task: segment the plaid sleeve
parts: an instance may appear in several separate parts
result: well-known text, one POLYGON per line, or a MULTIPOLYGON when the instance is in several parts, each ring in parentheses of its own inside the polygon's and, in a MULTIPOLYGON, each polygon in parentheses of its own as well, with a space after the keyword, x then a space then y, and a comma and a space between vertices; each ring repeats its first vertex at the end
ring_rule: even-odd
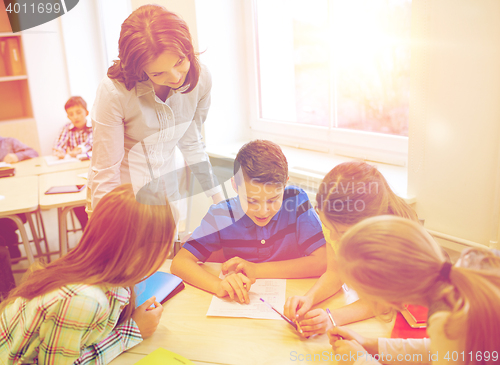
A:
POLYGON ((70 288, 65 288, 66 293, 63 298, 58 300, 56 304, 52 305, 42 320, 39 337, 41 341, 39 346, 38 363, 50 365, 55 364, 71 364, 75 363, 88 364, 105 364, 122 352, 142 341, 137 325, 131 320, 124 324, 115 327, 116 320, 111 313, 116 313, 115 308, 111 308, 98 298, 87 295, 76 294, 70 288))
POLYGON ((300 189, 300 193, 297 197, 296 226, 298 241, 298 243, 304 255, 308 255, 327 243, 326 242, 323 232, 321 222, 310 202, 306 192, 300 189))
POLYGON ((91 364, 107 364, 123 352, 142 342, 142 338, 139 329, 134 321, 131 318, 129 321, 114 328, 107 338, 106 338, 99 343, 88 347, 83 350, 82 354, 74 364, 78 365, 91 364))
POLYGON ((92 149, 93 143, 93 133, 91 127, 88 132, 87 138, 85 142, 84 141, 84 145, 86 149, 86 151, 90 151, 92 149))
POLYGON ((69 126, 68 124, 63 127, 59 136, 54 145, 53 150, 56 151, 61 151, 66 152, 67 147, 69 139, 69 126))

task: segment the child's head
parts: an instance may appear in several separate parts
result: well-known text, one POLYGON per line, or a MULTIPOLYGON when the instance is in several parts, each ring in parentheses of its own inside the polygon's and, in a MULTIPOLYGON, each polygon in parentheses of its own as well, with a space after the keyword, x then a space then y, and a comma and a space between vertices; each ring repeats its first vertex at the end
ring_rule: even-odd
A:
POLYGON ((338 240, 349 227, 368 217, 386 214, 391 214, 418 221, 417 215, 410 206, 394 193, 381 173, 373 166, 361 161, 352 161, 340 164, 333 168, 324 178, 319 188, 316 196, 318 213, 323 223, 330 232, 332 241, 338 240))
POLYGON ((84 99, 78 96, 74 96, 69 99, 66 103, 65 108, 68 118, 77 129, 83 129, 86 125, 87 121, 86 118, 89 113, 87 109, 87 105, 84 99))
MULTIPOLYGON (((466 333, 466 352, 483 353, 500 348, 500 339, 497 335, 500 321, 497 308, 500 301, 500 258, 487 249, 465 250, 457 264, 453 266, 447 262, 440 247, 419 223, 391 215, 369 218, 355 225, 342 237, 337 257, 340 277, 362 297, 373 303, 389 304, 396 308, 400 308, 405 304, 432 305, 437 302, 439 308, 448 305, 451 315, 445 324, 444 331, 448 338, 456 338, 466 333)), ((492 361, 483 364, 491 364, 496 363, 492 361)))
POLYGON ((284 189, 288 180, 288 166, 286 158, 278 145, 270 141, 264 140, 254 140, 244 145, 237 154, 234 165, 234 178, 232 179, 233 187, 238 194, 242 208, 257 226, 264 226, 268 224, 272 218, 280 210, 283 200, 284 189))
POLYGON ((337 259, 341 277, 346 283, 357 291, 359 295, 375 301, 380 300, 397 305, 404 303, 420 304, 419 302, 429 294, 429 290, 437 282, 442 264, 446 261, 441 249, 428 233, 419 223, 403 218, 392 215, 384 215, 366 219, 350 228, 341 238, 337 259))
POLYGON ((187 90, 183 91, 185 93, 189 92, 197 85, 200 71, 200 66, 196 56, 187 24, 183 19, 159 5, 152 4, 139 7, 122 23, 119 42, 119 59, 108 69, 108 76, 125 84, 126 88, 130 90, 135 86, 136 82, 148 80, 148 76, 155 84, 169 86, 176 89, 182 86, 187 86, 187 90), (181 77, 180 85, 171 85, 174 78, 177 82, 179 78, 169 74, 178 72, 181 77), (161 67, 166 61, 168 65, 168 70, 161 67))
POLYGON ((131 287, 157 270, 167 258, 174 238, 175 226, 174 218, 168 202, 164 205, 148 205, 137 202, 131 184, 126 184, 116 188, 104 196, 95 208, 78 245, 65 256, 49 264, 43 269, 30 276, 22 285, 12 291, 9 300, 19 296, 30 299, 69 284, 79 283, 92 285, 101 284, 119 287, 131 287))

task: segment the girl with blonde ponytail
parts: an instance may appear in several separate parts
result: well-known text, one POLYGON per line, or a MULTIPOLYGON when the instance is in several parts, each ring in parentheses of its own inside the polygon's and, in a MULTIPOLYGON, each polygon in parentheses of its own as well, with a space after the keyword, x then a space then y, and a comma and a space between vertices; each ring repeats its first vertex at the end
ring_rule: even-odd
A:
MULTIPOLYGON (((369 217, 390 214, 418 222, 418 217, 412 208, 392 191, 382 174, 373 166, 361 161, 353 161, 340 164, 331 170, 325 177, 320 185, 316 198, 317 202, 316 210, 323 224, 323 228, 327 242, 327 270, 304 296, 294 296, 287 299, 284 312, 290 318, 298 320, 304 332, 303 336, 308 337, 314 334, 325 333, 332 325, 324 309, 316 309, 310 310, 312 306, 335 294, 341 288, 342 283, 337 272, 336 253, 338 246, 338 241, 345 231, 353 225, 369 217)), ((345 307, 332 310, 332 314, 337 324, 344 324, 369 318, 374 315, 372 308, 365 301, 358 301, 345 307)))
POLYGON ((469 249, 463 252, 456 265, 447 262, 436 242, 420 225, 409 220, 393 216, 382 216, 368 219, 354 226, 342 237, 337 257, 341 278, 363 298, 374 305, 382 305, 397 309, 402 308, 404 304, 414 304, 428 307, 427 331, 430 339, 407 340, 395 339, 377 339, 365 338, 343 327, 336 327, 329 331, 330 342, 337 355, 355 354, 355 365, 370 364, 407 362, 438 365, 443 364, 491 365, 499 363, 500 341, 498 334, 500 323, 500 258, 487 249, 469 249))

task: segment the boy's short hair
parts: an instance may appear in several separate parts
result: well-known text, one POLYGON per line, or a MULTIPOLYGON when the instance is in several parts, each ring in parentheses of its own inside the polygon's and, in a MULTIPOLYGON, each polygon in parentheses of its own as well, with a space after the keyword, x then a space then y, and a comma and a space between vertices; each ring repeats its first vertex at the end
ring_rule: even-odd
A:
POLYGON ((253 181, 262 184, 277 184, 286 185, 288 177, 288 165, 287 160, 278 144, 267 140, 254 140, 242 146, 237 155, 234 164, 234 173, 237 186, 241 183, 241 174, 238 173, 240 169, 243 173, 243 179, 253 181))
POLYGON ((83 98, 79 96, 74 96, 70 98, 69 98, 65 105, 65 110, 66 110, 72 107, 79 106, 83 107, 86 111, 87 109, 87 104, 83 98))

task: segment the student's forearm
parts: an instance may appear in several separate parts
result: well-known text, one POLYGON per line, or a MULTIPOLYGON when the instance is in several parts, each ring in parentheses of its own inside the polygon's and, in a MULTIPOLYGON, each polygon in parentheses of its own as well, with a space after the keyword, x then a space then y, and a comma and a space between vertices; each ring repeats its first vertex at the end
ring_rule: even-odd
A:
POLYGON ((291 279, 296 278, 317 277, 323 274, 326 269, 326 263, 324 259, 318 256, 307 256, 305 257, 282 261, 275 261, 256 264, 256 278, 287 278, 291 279))
POLYGON ((362 299, 355 302, 343 307, 338 308, 331 311, 333 317, 337 325, 343 325, 367 319, 375 316, 372 306, 371 307, 369 303, 362 299))
POLYGON ((181 278, 188 283, 199 288, 207 291, 211 293, 215 293, 221 281, 218 277, 208 272, 195 262, 190 260, 178 260, 177 261, 175 257, 170 268, 171 273, 181 278))
POLYGON ((327 270, 316 282, 312 288, 304 295, 311 298, 314 305, 330 297, 336 293, 342 287, 342 283, 335 273, 329 270, 327 270))

